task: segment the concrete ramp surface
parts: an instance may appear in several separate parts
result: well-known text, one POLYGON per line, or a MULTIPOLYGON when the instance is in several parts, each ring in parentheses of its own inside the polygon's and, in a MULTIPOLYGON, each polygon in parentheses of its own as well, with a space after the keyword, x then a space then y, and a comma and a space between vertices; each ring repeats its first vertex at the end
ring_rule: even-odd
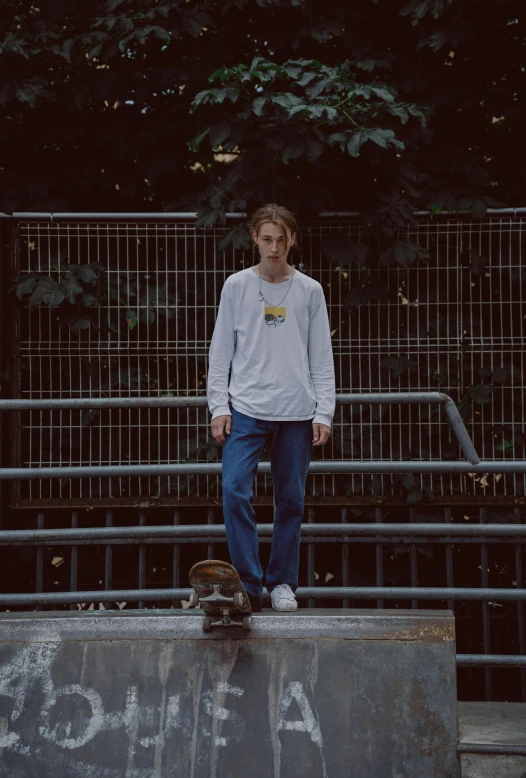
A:
POLYGON ((454 619, 448 611, 300 611, 294 614, 256 613, 252 632, 232 628, 203 633, 200 612, 154 611, 0 614, 0 778, 246 778, 450 778, 457 777, 454 619))

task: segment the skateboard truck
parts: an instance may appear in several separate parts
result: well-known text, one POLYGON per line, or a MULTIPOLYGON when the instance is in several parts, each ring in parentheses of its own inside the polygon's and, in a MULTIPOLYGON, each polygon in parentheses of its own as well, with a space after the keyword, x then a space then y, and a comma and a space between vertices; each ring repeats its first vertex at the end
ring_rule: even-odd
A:
POLYGON ((235 592, 233 597, 226 597, 220 592, 221 584, 210 584, 213 590, 211 594, 205 597, 199 597, 196 592, 192 592, 190 599, 190 605, 194 607, 198 605, 211 605, 213 610, 221 611, 222 615, 220 618, 214 618, 210 616, 205 617, 203 623, 203 629, 208 632, 214 626, 223 627, 240 626, 246 630, 250 630, 252 626, 252 620, 250 616, 245 616, 240 619, 232 618, 231 611, 242 606, 244 602, 243 592, 235 592))

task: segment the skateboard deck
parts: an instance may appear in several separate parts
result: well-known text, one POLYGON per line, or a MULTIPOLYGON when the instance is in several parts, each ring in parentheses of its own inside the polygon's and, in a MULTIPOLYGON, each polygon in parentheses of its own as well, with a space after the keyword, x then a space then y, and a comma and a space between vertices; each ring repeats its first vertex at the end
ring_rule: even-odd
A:
POLYGON ((205 560, 194 565, 190 570, 189 581, 194 590, 190 598, 190 603, 192 607, 200 606, 204 612, 203 629, 208 632, 214 627, 227 627, 240 626, 246 630, 251 629, 252 623, 250 603, 245 589, 235 568, 231 565, 225 562, 217 560, 205 560))

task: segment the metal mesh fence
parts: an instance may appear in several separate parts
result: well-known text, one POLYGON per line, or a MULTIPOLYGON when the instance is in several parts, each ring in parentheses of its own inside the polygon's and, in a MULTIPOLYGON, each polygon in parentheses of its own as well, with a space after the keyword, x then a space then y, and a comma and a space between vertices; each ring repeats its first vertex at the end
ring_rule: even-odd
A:
MULTIPOLYGON (((322 282, 329 307, 338 392, 445 391, 458 402, 481 459, 525 459, 524 271, 522 264, 524 217, 497 215, 476 222, 463 217, 420 218, 417 229, 402 236, 427 248, 430 258, 407 266, 383 265, 379 256, 365 266, 331 263, 324 254, 324 242, 338 234, 371 244, 367 227, 353 220, 324 219, 305 225, 294 260, 296 267, 322 282)), ((193 220, 132 219, 94 220, 71 217, 56 221, 20 221, 15 225, 11 270, 14 277, 30 273, 61 279, 70 265, 96 267, 99 280, 89 290, 101 301, 83 314, 66 301, 55 308, 18 304, 14 312, 14 361, 12 397, 43 398, 191 395, 206 393, 207 350, 225 277, 253 263, 252 251, 219 251, 218 243, 229 228, 196 229, 193 220)), ((220 453, 208 433, 208 413, 203 408, 84 411, 27 411, 13 414, 12 463, 26 466, 216 461, 220 453)), ((328 459, 459 459, 460 450, 437 406, 339 406, 330 443, 315 455, 328 459)), ((524 475, 476 475, 376 476, 347 474, 309 476, 307 502, 406 501, 409 494, 439 501, 511 500, 524 496, 524 475)), ((215 504, 220 498, 220 481, 214 476, 160 477, 18 482, 13 491, 13 503, 18 506, 177 504, 215 504)), ((271 477, 259 475, 256 487, 256 502, 272 504, 271 477)))

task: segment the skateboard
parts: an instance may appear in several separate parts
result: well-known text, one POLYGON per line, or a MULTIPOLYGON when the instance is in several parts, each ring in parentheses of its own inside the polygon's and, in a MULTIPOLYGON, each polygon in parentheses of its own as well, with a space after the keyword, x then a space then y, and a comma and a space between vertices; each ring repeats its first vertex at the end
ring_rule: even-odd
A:
POLYGON ((203 624, 203 629, 208 632, 214 627, 227 627, 240 626, 245 630, 250 630, 252 626, 251 608, 247 593, 235 568, 226 562, 215 560, 205 560, 194 565, 190 570, 189 581, 194 590, 190 597, 190 603, 192 607, 200 606, 205 613, 203 624))

